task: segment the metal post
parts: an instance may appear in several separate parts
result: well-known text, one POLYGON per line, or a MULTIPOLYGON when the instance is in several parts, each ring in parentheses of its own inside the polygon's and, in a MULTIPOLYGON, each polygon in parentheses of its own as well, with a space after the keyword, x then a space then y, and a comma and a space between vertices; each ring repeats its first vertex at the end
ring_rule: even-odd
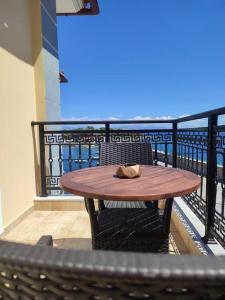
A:
POLYGON ((39 138, 40 156, 40 167, 41 185, 41 191, 40 195, 41 197, 45 197, 47 196, 46 185, 46 172, 45 157, 45 153, 44 136, 44 126, 43 124, 39 124, 39 138))
POLYGON ((158 161, 158 146, 156 141, 155 145, 154 158, 154 165, 156 165, 157 167, 158 161))
POLYGON ((218 120, 218 116, 217 115, 213 115, 208 118, 208 136, 207 159, 207 166, 206 189, 206 209, 205 232, 205 236, 201 239, 206 243, 211 239, 213 238, 212 232, 212 228, 214 223, 214 216, 216 200, 216 179, 217 169, 216 146, 216 136, 218 120))
POLYGON ((173 203, 173 198, 168 198, 167 200, 166 198, 165 209, 164 207, 163 223, 163 227, 164 227, 163 229, 166 236, 168 236, 170 231, 171 216, 173 203))
POLYGON ((110 124, 109 123, 105 123, 105 142, 109 143, 110 141, 110 124))
POLYGON ((175 121, 173 124, 173 149, 172 160, 172 164, 173 168, 177 168, 177 124, 175 121))
POLYGON ((94 201, 92 198, 85 198, 85 203, 90 219, 92 235, 92 241, 94 244, 95 238, 93 240, 93 234, 94 236, 94 237, 99 233, 98 226, 97 211, 96 213, 94 201))

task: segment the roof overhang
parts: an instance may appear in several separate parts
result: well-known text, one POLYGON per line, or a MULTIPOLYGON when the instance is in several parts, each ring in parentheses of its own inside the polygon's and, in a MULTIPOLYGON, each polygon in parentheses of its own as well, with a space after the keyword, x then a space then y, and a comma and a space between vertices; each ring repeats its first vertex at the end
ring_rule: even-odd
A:
POLYGON ((66 78, 64 73, 65 72, 61 71, 59 73, 59 79, 60 83, 68 83, 68 79, 66 78))
POLYGON ((99 8, 97 0, 56 0, 56 7, 57 15, 60 16, 64 16, 83 15, 95 15, 99 14, 99 8))

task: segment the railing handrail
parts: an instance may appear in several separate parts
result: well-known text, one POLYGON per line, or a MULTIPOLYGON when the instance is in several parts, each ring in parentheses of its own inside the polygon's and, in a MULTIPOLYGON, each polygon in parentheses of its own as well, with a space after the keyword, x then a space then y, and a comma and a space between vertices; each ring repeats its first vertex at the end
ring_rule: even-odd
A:
POLYGON ((124 124, 138 124, 157 123, 172 123, 176 120, 174 119, 170 119, 166 120, 162 119, 161 120, 151 119, 145 120, 147 119, 143 120, 103 120, 99 121, 97 120, 77 121, 33 121, 31 123, 32 126, 37 125, 79 125, 83 124, 88 125, 96 125, 115 124, 119 124, 117 125, 124 124))
POLYGON ((200 119, 207 118, 211 116, 218 115, 218 116, 221 115, 225 114, 225 107, 220 107, 222 108, 219 108, 207 111, 200 113, 195 114, 184 117, 178 118, 173 121, 177 123, 178 123, 190 121, 200 119))
POLYGON ((206 111, 201 113, 190 115, 183 117, 179 118, 163 119, 155 119, 133 120, 89 120, 85 121, 81 120, 81 121, 77 120, 75 121, 71 120, 63 121, 32 121, 31 124, 32 126, 39 125, 85 125, 83 124, 90 125, 95 125, 116 124, 143 124, 154 123, 156 124, 165 123, 169 124, 185 122, 200 119, 207 118, 214 115, 221 115, 225 114, 225 107, 221 107, 213 110, 206 111))

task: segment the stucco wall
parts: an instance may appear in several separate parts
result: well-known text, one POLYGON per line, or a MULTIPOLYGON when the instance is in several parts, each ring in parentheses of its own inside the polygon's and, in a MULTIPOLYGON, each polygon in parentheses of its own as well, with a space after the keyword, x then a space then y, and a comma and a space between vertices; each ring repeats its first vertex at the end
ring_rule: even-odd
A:
POLYGON ((43 49, 42 54, 44 63, 45 83, 45 99, 44 99, 46 110, 46 120, 60 120, 60 96, 59 73, 58 48, 57 31, 56 5, 55 0, 41 0, 41 8, 42 30, 42 39, 43 49))
POLYGON ((45 119, 45 111, 44 102, 39 106, 39 99, 44 98, 44 91, 43 64, 40 52, 41 50, 41 38, 40 5, 39 0, 21 0, 19 1, 11 0, 0 1, 0 70, 1 74, 0 87, 0 187, 3 222, 3 227, 7 226, 33 204, 32 196, 36 194, 35 187, 34 152, 33 145, 32 133, 30 124, 32 120, 45 119))

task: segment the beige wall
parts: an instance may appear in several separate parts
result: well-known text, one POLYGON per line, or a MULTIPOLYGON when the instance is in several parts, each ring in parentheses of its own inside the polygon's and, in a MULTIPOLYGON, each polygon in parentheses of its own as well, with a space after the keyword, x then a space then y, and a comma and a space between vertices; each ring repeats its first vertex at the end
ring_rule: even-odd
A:
POLYGON ((45 119, 44 94, 44 84, 41 51, 41 38, 40 7, 39 0, 0 0, 0 70, 1 74, 0 87, 0 183, 1 201, 4 227, 8 225, 33 204, 32 198, 35 194, 34 152, 33 147, 32 133, 30 124, 32 120, 38 120, 45 119))

